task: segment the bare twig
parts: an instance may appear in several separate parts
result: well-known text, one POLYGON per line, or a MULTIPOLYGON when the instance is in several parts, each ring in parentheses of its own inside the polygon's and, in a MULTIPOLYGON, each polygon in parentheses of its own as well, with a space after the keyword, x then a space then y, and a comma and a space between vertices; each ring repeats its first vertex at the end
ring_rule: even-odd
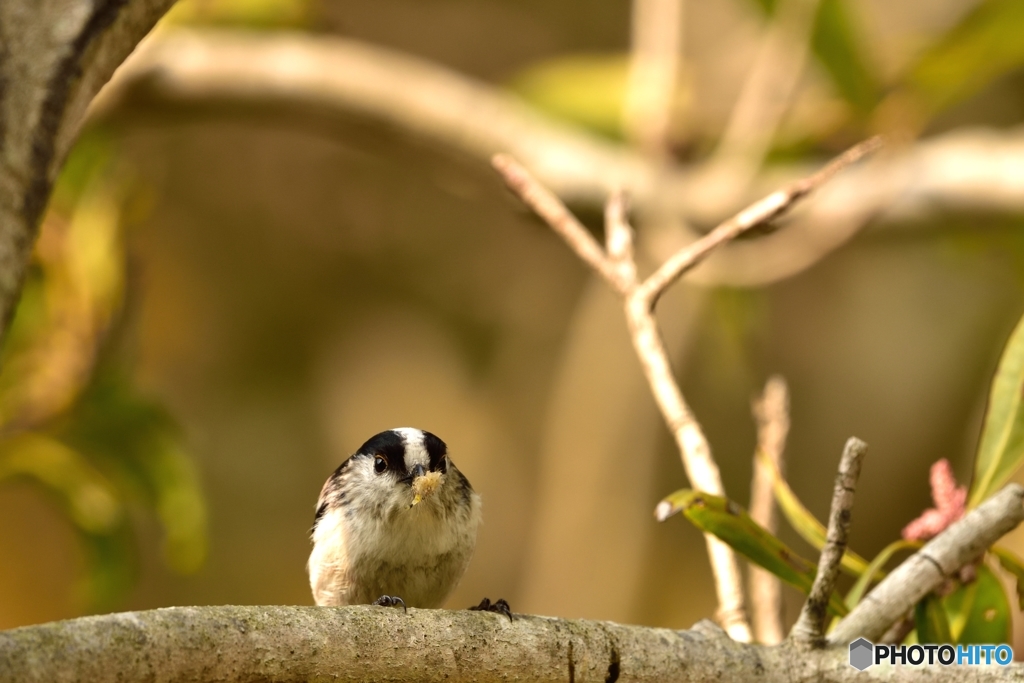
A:
POLYGON ((800 200, 834 176, 838 172, 879 148, 883 140, 876 136, 853 147, 834 159, 819 171, 765 197, 722 223, 709 233, 692 244, 682 249, 670 258, 640 285, 638 296, 644 298, 652 308, 663 291, 685 273, 698 264, 714 250, 747 231, 776 219, 788 211, 800 200))
POLYGON ((684 4, 682 0, 632 0, 632 39, 629 74, 624 105, 624 123, 628 137, 650 156, 662 159, 666 156, 681 57, 682 23, 684 4))
MULTIPOLYGON (((761 397, 753 403, 753 411, 758 427, 757 450, 768 458, 781 473, 783 466, 783 456, 789 428, 788 390, 784 379, 778 375, 770 378, 761 397)), ((776 644, 784 639, 781 582, 776 576, 758 566, 750 565, 748 571, 752 618, 756 642, 770 645, 776 644)), ((771 472, 760 457, 755 457, 749 512, 752 520, 772 533, 778 528, 771 472)))
POLYGON ((829 645, 845 645, 860 636, 876 642, 891 625, 901 618, 922 598, 1024 520, 1024 488, 1017 484, 1010 484, 942 532, 883 579, 835 628, 828 638, 829 645))
POLYGON ((508 155, 500 154, 493 157, 492 164, 502 176, 510 189, 554 230, 582 260, 598 272, 621 293, 625 292, 628 285, 620 276, 620 272, 606 255, 597 241, 556 196, 540 183, 520 164, 508 155))
MULTIPOLYGON (((712 456, 709 444, 700 426, 685 400, 674 377, 665 347, 653 313, 643 298, 636 296, 638 289, 633 289, 625 298, 626 317, 634 347, 656 402, 677 444, 686 474, 694 488, 715 495, 725 495, 718 467, 712 456)), ((746 617, 739 564, 732 550, 711 534, 704 534, 714 575, 719 606, 718 618, 731 637, 748 643, 752 637, 746 617)))
MULTIPOLYGON (((606 210, 608 239, 614 256, 604 252, 593 238, 554 195, 547 190, 520 165, 506 155, 497 155, 492 162, 510 188, 554 229, 580 257, 624 296, 627 320, 633 343, 659 409, 676 439, 687 475, 695 488, 717 495, 724 495, 720 474, 702 430, 685 402, 672 373, 666 350, 651 309, 644 299, 636 297, 639 289, 636 283, 631 229, 626 222, 622 196, 616 192, 610 196, 606 210)), ((719 599, 719 619, 732 637, 743 642, 750 642, 751 635, 745 612, 739 565, 735 555, 729 547, 710 534, 705 535, 719 599)))
POLYGON ((838 576, 840 564, 846 547, 856 484, 859 477, 862 461, 867 452, 867 444, 856 438, 850 438, 846 444, 835 480, 826 541, 820 556, 816 576, 797 622, 790 635, 796 640, 817 645, 822 644, 828 604, 838 576))
POLYGON ((618 280, 624 287, 624 292, 636 287, 636 268, 633 245, 633 231, 627 220, 627 201, 623 191, 615 191, 610 195, 605 209, 606 249, 608 259, 616 270, 618 280))

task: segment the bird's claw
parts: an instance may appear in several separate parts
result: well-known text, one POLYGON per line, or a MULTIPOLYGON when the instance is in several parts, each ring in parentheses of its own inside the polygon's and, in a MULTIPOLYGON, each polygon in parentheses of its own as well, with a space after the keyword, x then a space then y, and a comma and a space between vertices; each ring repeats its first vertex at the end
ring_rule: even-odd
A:
POLYGON ((511 623, 513 616, 510 607, 507 601, 503 599, 499 599, 493 603, 486 597, 476 606, 469 607, 468 609, 474 611, 485 611, 500 614, 508 617, 511 623))
POLYGON ((407 609, 403 599, 397 596, 382 595, 371 604, 378 606, 390 607, 401 606, 404 612, 407 613, 407 609))

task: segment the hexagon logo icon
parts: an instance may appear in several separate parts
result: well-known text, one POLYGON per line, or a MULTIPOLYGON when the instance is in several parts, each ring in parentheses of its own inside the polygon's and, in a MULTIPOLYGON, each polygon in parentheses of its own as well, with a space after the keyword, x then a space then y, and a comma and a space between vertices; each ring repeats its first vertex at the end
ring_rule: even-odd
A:
POLYGON ((864 638, 859 638, 849 644, 849 662, 851 666, 861 671, 863 671, 873 665, 873 644, 864 638))

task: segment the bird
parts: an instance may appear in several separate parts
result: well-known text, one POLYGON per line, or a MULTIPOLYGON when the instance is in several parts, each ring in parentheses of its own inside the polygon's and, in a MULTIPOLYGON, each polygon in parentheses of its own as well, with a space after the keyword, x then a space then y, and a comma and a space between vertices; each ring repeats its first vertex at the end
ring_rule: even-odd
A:
MULTIPOLYGON (((409 427, 382 431, 369 439, 328 477, 318 499, 311 536, 313 546, 307 565, 314 602, 320 606, 340 606, 362 604, 426 608, 440 607, 461 579, 472 556, 482 518, 481 499, 449 457, 446 443, 431 432, 409 427)), ((469 608, 502 613, 512 618, 508 603, 501 599, 492 604, 486 597, 479 605, 469 608)))

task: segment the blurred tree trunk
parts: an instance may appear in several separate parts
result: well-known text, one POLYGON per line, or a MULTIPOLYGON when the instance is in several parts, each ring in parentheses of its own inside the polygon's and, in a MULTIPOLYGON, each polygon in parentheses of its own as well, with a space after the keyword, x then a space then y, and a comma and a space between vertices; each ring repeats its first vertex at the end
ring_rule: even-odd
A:
POLYGON ((3 0, 0 4, 0 341, 4 337, 19 295, 38 225, 59 169, 78 132, 86 110, 93 97, 175 0, 3 0))

